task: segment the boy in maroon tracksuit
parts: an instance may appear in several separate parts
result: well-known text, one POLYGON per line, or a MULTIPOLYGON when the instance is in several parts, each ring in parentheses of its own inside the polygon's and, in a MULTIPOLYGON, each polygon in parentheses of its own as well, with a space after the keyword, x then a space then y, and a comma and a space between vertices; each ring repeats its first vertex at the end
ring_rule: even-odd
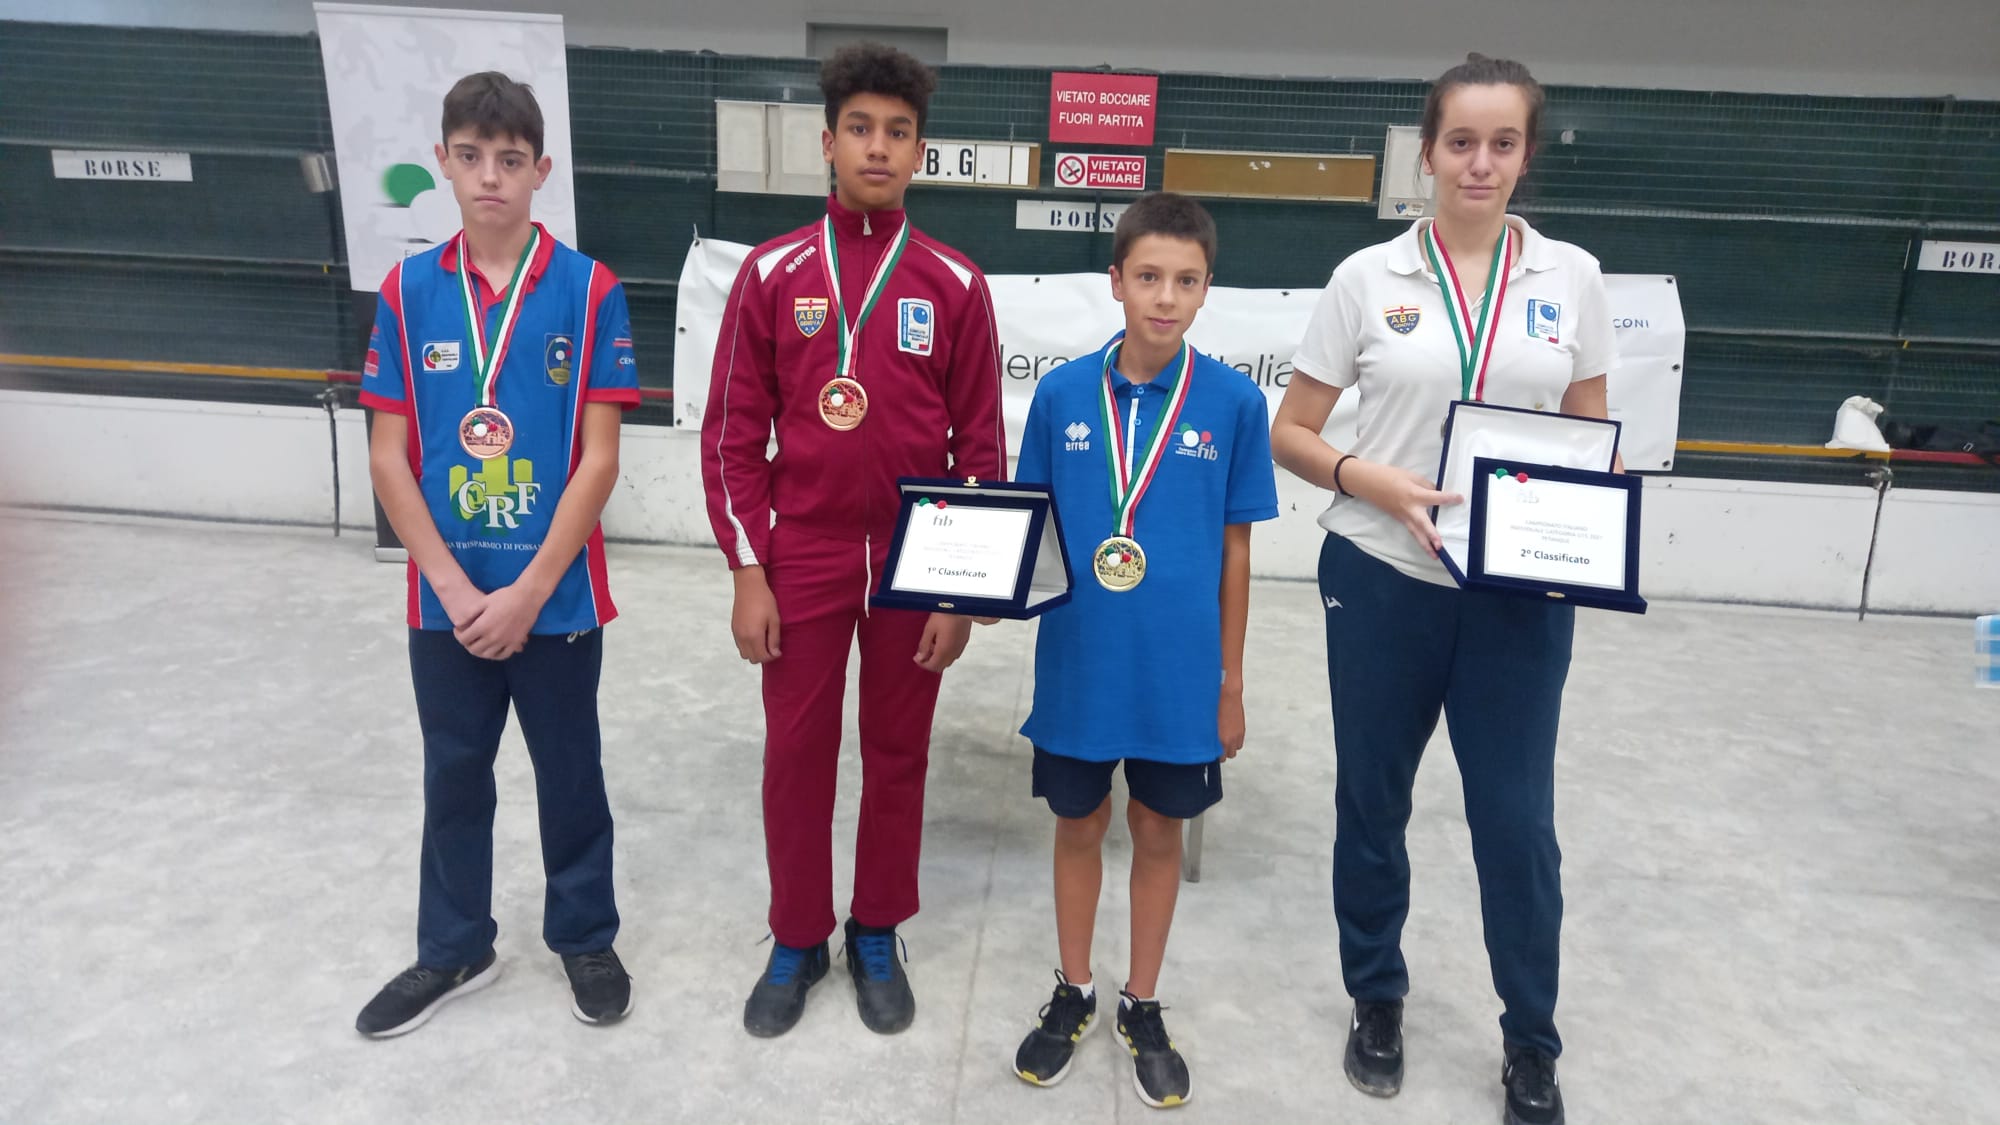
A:
POLYGON ((863 783, 853 897, 844 933, 862 1021, 880 1034, 901 1031, 914 1017, 914 999, 896 953, 895 927, 918 910, 918 866, 930 726, 942 672, 963 652, 972 622, 954 615, 867 609, 867 596, 886 560, 898 506, 898 476, 1004 478, 999 352, 986 279, 966 257, 909 227, 902 200, 922 153, 921 131, 935 76, 923 63, 886 47, 865 43, 837 53, 821 71, 828 123, 822 146, 836 182, 824 219, 756 247, 736 277, 721 325, 702 437, 702 467, 711 523, 735 577, 732 631, 743 659, 762 666, 766 727, 763 796, 774 949, 745 1007, 745 1026, 754 1036, 778 1036, 798 1022, 810 986, 827 972, 833 928, 831 828, 849 649, 858 631, 861 656, 859 713, 863 783), (775 427, 778 452, 766 452, 775 427))

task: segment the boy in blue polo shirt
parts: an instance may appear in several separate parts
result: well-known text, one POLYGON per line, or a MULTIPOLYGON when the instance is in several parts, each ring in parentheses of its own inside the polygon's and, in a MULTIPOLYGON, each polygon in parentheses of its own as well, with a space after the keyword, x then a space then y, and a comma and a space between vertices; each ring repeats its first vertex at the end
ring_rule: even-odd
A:
POLYGON ((461 209, 463 230, 447 243, 399 263, 383 283, 360 396, 373 411, 371 474, 379 499, 408 554, 410 662, 424 749, 424 817, 416 963, 392 980, 358 1015, 357 1031, 377 1039, 413 1031, 443 1002, 490 984, 497 975, 491 899, 494 762, 511 702, 534 763, 545 876, 544 940, 563 959, 578 1020, 609 1024, 631 1009, 630 980, 611 947, 620 923, 612 890, 612 824, 602 771, 597 701, 603 626, 613 619, 599 516, 617 478, 621 414, 639 402, 626 301, 617 279, 600 264, 561 244, 530 217, 531 200, 551 170, 539 107, 529 88, 490 71, 461 79, 444 99, 438 161, 461 209))
POLYGON ((1243 658, 1248 598, 1250 523, 1278 516, 1264 395, 1241 372, 1193 351, 1184 337, 1207 294, 1217 243, 1214 221, 1200 205, 1184 196, 1156 192, 1133 203, 1116 225, 1110 278, 1113 296, 1124 305, 1126 328, 1101 350, 1051 371, 1036 387, 1015 478, 1053 486, 1077 585, 1071 602, 1041 617, 1033 707, 1021 732, 1034 743, 1033 790, 1055 812, 1055 917, 1061 964, 1056 990, 1014 1058, 1016 1074, 1034 1085, 1053 1085, 1068 1074, 1076 1045, 1095 1023, 1096 995, 1089 957, 1102 877, 1101 844, 1111 820, 1111 772, 1124 762, 1134 851, 1131 878, 1131 960, 1116 1023, 1133 1059, 1138 1096, 1153 1108, 1183 1105, 1192 1095, 1188 1068, 1164 1029, 1156 988, 1179 885, 1183 822, 1221 799, 1220 765, 1244 743, 1243 658))

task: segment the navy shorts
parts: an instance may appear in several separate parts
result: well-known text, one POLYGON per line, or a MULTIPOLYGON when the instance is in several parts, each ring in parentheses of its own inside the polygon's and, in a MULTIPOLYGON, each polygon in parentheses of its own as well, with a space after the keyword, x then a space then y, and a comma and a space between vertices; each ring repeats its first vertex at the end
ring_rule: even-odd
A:
MULTIPOLYGON (((1187 819, 1197 816, 1222 799, 1221 760, 1199 764, 1168 763, 1139 759, 1123 759, 1129 796, 1153 812, 1168 818, 1187 819)), ((1111 791, 1113 773, 1122 760, 1090 761, 1057 754, 1035 747, 1033 765, 1033 795, 1045 799, 1055 816, 1076 819, 1086 818, 1097 811, 1111 791)))

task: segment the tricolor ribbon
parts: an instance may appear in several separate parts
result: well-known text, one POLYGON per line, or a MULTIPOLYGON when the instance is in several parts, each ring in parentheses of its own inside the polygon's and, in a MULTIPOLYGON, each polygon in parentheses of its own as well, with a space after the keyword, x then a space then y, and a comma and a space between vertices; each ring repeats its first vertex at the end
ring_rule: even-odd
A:
POLYGON ((531 227, 531 235, 514 270, 506 291, 506 301, 491 348, 488 348, 479 304, 472 279, 472 265, 469 248, 463 231, 459 234, 458 255, 458 271, 479 393, 478 406, 491 407, 496 405, 497 379, 519 315, 524 290, 523 279, 539 248, 541 237, 540 227, 531 227))
POLYGON ((1512 242, 1511 228, 1504 223, 1494 251, 1483 295, 1484 299, 1476 324, 1459 277, 1433 223, 1425 226, 1421 238, 1422 246, 1443 295, 1461 361, 1461 398, 1477 401, 1483 400, 1486 377, 1506 289, 1507 264, 1512 242))
POLYGON ((836 378, 850 378, 855 359, 857 340, 903 254, 910 237, 910 224, 906 219, 893 237, 864 293, 863 302, 850 328, 843 308, 837 245, 832 215, 823 217, 822 230, 823 250, 822 261, 831 295, 832 313, 837 322, 839 351, 836 378))
POLYGON ((1121 340, 1108 347, 1104 361, 1101 394, 1102 418, 1110 439, 1105 444, 1110 463, 1110 476, 1116 535, 1132 538, 1136 510, 1158 469, 1172 431, 1188 395, 1193 357, 1192 347, 1184 342, 1177 357, 1179 372, 1162 413, 1155 421, 1141 461, 1136 467, 1132 460, 1134 449, 1128 445, 1124 430, 1119 424, 1111 371, 1122 346, 1121 340))

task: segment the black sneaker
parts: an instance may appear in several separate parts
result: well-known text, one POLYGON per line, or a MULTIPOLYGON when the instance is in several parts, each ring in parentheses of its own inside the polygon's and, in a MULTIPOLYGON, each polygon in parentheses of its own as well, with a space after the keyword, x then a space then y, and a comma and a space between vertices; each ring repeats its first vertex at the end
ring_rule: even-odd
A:
POLYGON ((809 948, 790 947, 774 942, 767 966, 746 1002, 744 1017, 745 1029, 754 1036, 768 1038, 782 1035, 793 1027, 803 1014, 809 988, 827 974, 830 962, 828 944, 823 941, 809 948))
POLYGON ((1014 1061, 1014 1072, 1025 1081, 1038 1086, 1053 1086, 1062 1081, 1070 1070, 1077 1045, 1095 1024, 1096 1002, 1094 993, 1087 996, 1057 969, 1058 984, 1049 1002, 1040 1009, 1039 1025, 1030 1032, 1017 1051, 1014 1061))
POLYGON ((573 1015, 586 1024, 610 1024, 623 1019, 632 1009, 631 979, 614 951, 608 948, 591 953, 562 955, 562 961, 573 991, 573 1015))
POLYGON ((1378 1097, 1392 1097, 1399 1093, 1404 1071, 1401 1023, 1404 1003, 1398 1000, 1383 1002, 1357 1001, 1354 1006, 1344 1060, 1344 1070, 1351 1083, 1364 1093, 1378 1097))
POLYGON ((1565 1118, 1562 1099, 1556 1075, 1556 1063, 1553 1057, 1539 1050, 1509 1044, 1505 1048, 1502 1080, 1505 1091, 1505 1125, 1564 1125, 1565 1118))
POLYGON ((490 985, 499 975, 496 954, 490 949, 482 959, 472 965, 454 969, 443 969, 412 965, 382 988, 356 1018, 356 1030, 369 1038, 389 1038, 415 1030, 429 1019, 437 1007, 447 1001, 490 985))
POLYGON ((1168 1108, 1186 1104, 1191 1098, 1191 1080, 1185 1060, 1176 1049, 1164 1026, 1161 1006, 1156 1000, 1138 1001, 1129 993, 1121 993, 1117 1026, 1133 1056, 1135 1071, 1135 1086, 1143 1102, 1154 1108, 1168 1108))
POLYGON ((894 927, 879 928, 862 926, 851 918, 845 924, 845 957, 856 988, 859 1013, 865 1026, 879 1034, 895 1034, 911 1026, 915 1012, 915 1002, 906 974, 897 955, 898 938, 894 927))

